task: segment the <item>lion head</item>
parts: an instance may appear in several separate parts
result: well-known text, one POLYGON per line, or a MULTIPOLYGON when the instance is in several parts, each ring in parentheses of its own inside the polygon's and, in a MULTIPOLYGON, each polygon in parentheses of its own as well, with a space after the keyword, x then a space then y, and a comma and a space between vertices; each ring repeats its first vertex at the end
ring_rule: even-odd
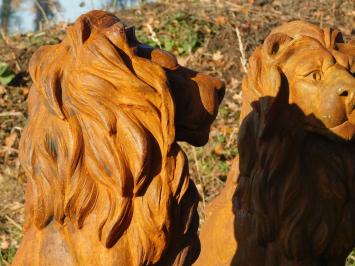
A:
POLYGON ((112 14, 101 11, 93 11, 79 17, 73 26, 69 27, 66 38, 59 44, 41 47, 33 56, 30 63, 30 72, 33 82, 29 97, 29 121, 22 135, 20 159, 28 178, 26 201, 26 228, 34 225, 40 230, 54 221, 66 226, 70 224, 79 230, 88 227, 108 249, 120 244, 120 239, 125 238, 126 251, 134 261, 134 265, 145 265, 172 260, 186 247, 195 247, 194 256, 198 255, 198 216, 196 211, 198 196, 194 184, 189 178, 186 157, 175 141, 180 140, 196 145, 204 145, 208 139, 209 129, 224 94, 224 84, 219 80, 178 65, 175 57, 168 52, 141 44, 135 37, 133 28, 127 26, 112 14))
POLYGON ((260 261, 265 261, 266 265, 288 265, 292 260, 304 263, 299 265, 318 265, 325 261, 333 261, 335 265, 343 264, 347 256, 355 244, 355 230, 352 225, 355 221, 355 200, 354 196, 355 164, 355 77, 355 46, 351 43, 345 43, 339 30, 322 29, 308 23, 297 21, 285 24, 273 30, 261 46, 256 49, 250 58, 248 73, 243 82, 243 101, 238 148, 240 157, 238 186, 234 197, 235 211, 235 228, 238 247, 235 262, 241 265, 260 265, 260 261))
POLYGON ((249 106, 255 99, 267 96, 277 98, 283 79, 287 82, 288 90, 288 103, 297 105, 304 114, 303 126, 309 130, 327 135, 333 134, 345 140, 352 140, 355 136, 355 46, 350 43, 345 44, 341 33, 336 30, 326 29, 322 30, 313 25, 300 22, 291 22, 274 29, 266 39, 262 47, 257 48, 250 60, 251 71, 245 81, 246 100, 249 106))

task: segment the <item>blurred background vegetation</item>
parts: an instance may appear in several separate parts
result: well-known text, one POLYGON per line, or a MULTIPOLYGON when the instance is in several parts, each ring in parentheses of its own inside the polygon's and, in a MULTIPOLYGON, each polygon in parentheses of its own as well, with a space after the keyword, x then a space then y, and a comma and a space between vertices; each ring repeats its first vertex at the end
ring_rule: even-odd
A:
MULTIPOLYGON (((79 1, 63 0, 1 0, 0 7, 0 265, 10 265, 22 236, 23 212, 24 197, 23 188, 25 177, 18 160, 18 147, 19 139, 27 117, 26 100, 31 82, 27 70, 29 58, 40 45, 58 43, 64 36, 66 27, 80 14, 92 9, 104 9, 115 13, 129 24, 136 25, 137 36, 143 42, 155 47, 160 47, 175 54, 181 64, 224 79, 227 86, 227 92, 216 121, 213 125, 209 142, 205 147, 195 148, 183 143, 181 144, 188 155, 190 164, 190 173, 198 188, 203 202, 200 206, 201 222, 203 222, 204 206, 217 195, 223 186, 232 160, 237 154, 236 138, 238 133, 238 121, 241 103, 241 83, 246 66, 247 59, 255 47, 260 44, 272 28, 290 20, 301 19, 312 22, 323 27, 328 26, 340 29, 347 39, 354 37, 355 11, 355 2, 351 0, 232 0, 228 1, 216 0, 188 0, 162 1, 124 0, 79 1)), ((355 266, 355 252, 353 252, 345 263, 348 266, 355 266)))

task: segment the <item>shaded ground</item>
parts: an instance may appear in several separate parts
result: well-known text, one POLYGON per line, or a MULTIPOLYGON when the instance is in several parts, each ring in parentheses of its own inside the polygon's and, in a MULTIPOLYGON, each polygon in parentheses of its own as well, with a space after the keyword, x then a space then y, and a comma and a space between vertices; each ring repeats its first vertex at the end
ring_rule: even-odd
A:
MULTIPOLYGON (((217 1, 177 1, 146 5, 139 9, 118 12, 119 16, 130 23, 136 25, 138 38, 152 45, 159 45, 179 56, 179 63, 223 78, 227 85, 227 92, 216 122, 213 126, 209 143, 204 148, 194 148, 186 144, 182 144, 189 157, 191 176, 195 181, 202 196, 201 212, 203 221, 203 204, 209 201, 218 194, 224 183, 232 158, 237 154, 236 143, 240 105, 240 87, 246 60, 254 48, 259 45, 273 27, 290 20, 303 19, 319 25, 339 28, 347 37, 354 36, 355 12, 355 1, 320 0, 311 2, 303 0, 275 1, 267 0, 231 1, 217 1)), ((23 184, 25 179, 17 158, 18 141, 27 116, 25 102, 31 82, 27 72, 28 61, 34 51, 41 45, 57 43, 64 36, 66 24, 63 24, 49 30, 12 37, 3 35, 0 44, 0 61, 9 63, 11 68, 17 75, 11 86, 0 86, 0 233, 1 265, 5 265, 11 260, 21 238, 21 225, 23 221, 23 184)), ((348 265, 355 265, 355 256, 349 259, 348 265)))

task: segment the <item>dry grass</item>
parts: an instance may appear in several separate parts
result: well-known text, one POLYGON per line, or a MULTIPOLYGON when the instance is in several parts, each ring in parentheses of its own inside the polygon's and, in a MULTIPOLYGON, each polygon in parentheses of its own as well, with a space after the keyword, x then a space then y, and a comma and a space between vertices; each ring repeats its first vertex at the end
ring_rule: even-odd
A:
MULTIPOLYGON (((132 24, 137 25, 138 37, 151 44, 162 46, 178 55, 180 63, 216 76, 223 77, 227 86, 227 92, 216 121, 211 130, 210 142, 204 148, 194 148, 184 143, 181 144, 188 155, 190 164, 190 173, 202 195, 201 216, 203 221, 203 206, 217 195, 224 184, 231 161, 237 153, 236 144, 236 137, 238 133, 238 121, 241 101, 240 88, 242 77, 246 70, 246 60, 254 48, 259 45, 272 28, 284 22, 297 19, 302 19, 324 26, 338 27, 348 37, 354 33, 354 5, 352 0, 320 0, 316 1, 296 0, 283 1, 279 0, 219 1, 201 0, 199 1, 165 1, 159 4, 146 5, 135 11, 120 11, 118 15, 132 24)), ((17 74, 17 78, 12 86, 0 87, 0 240, 0 265, 5 265, 11 261, 22 235, 20 227, 23 222, 23 185, 25 179, 17 158, 18 141, 27 116, 25 101, 31 83, 26 71, 29 57, 40 45, 58 42, 64 35, 65 23, 49 30, 9 38, 5 35, 0 43, 1 60, 9 63, 17 74)), ((347 265, 355 265, 355 255, 352 255, 347 265)))

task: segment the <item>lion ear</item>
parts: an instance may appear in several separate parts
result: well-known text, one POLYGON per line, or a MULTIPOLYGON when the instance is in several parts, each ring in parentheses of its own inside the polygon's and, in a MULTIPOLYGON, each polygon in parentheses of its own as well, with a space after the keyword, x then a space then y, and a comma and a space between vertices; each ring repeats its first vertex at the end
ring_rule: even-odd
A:
POLYGON ((84 16, 79 17, 73 26, 70 26, 67 31, 71 41, 72 41, 72 45, 71 45, 74 49, 79 46, 80 46, 86 42, 89 38, 91 34, 92 30, 91 22, 90 22, 89 18, 88 18, 83 15, 84 16))
POLYGON ((90 37, 91 33, 91 24, 87 17, 83 17, 83 18, 77 21, 75 26, 77 33, 78 38, 79 36, 79 40, 81 43, 82 44, 90 37))
POLYGON ((266 38, 266 39, 263 45, 263 50, 266 55, 271 58, 273 58, 281 53, 287 45, 291 42, 292 38, 291 38, 287 35, 283 33, 275 33, 270 35, 266 38))
POLYGON ((258 109, 262 119, 260 127, 259 136, 262 137, 270 133, 273 128, 272 127, 278 120, 280 113, 284 109, 284 105, 288 103, 288 84, 287 79, 280 70, 275 62, 284 52, 292 40, 289 36, 283 33, 274 33, 267 37, 262 47, 261 54, 266 60, 260 70, 259 78, 260 90, 262 97, 259 98, 258 103, 258 109))
POLYGON ((263 138, 274 134, 275 129, 279 129, 282 128, 283 121, 282 120, 287 109, 288 102, 289 96, 289 90, 287 78, 281 71, 280 76, 280 85, 276 95, 274 97, 268 96, 260 98, 259 101, 261 108, 265 110, 261 112, 261 120, 259 133, 258 137, 263 138))
POLYGON ((37 51, 30 60, 29 69, 30 74, 34 83, 33 89, 37 89, 44 97, 49 107, 59 118, 64 119, 65 117, 63 112, 61 108, 62 104, 61 72, 60 66, 60 62, 56 62, 49 59, 54 57, 50 53, 52 50, 44 46, 37 51))
POLYGON ((325 28, 324 30, 323 28, 324 40, 325 45, 328 49, 332 49, 339 43, 344 43, 344 39, 342 34, 339 30, 335 30, 330 28, 325 28))

